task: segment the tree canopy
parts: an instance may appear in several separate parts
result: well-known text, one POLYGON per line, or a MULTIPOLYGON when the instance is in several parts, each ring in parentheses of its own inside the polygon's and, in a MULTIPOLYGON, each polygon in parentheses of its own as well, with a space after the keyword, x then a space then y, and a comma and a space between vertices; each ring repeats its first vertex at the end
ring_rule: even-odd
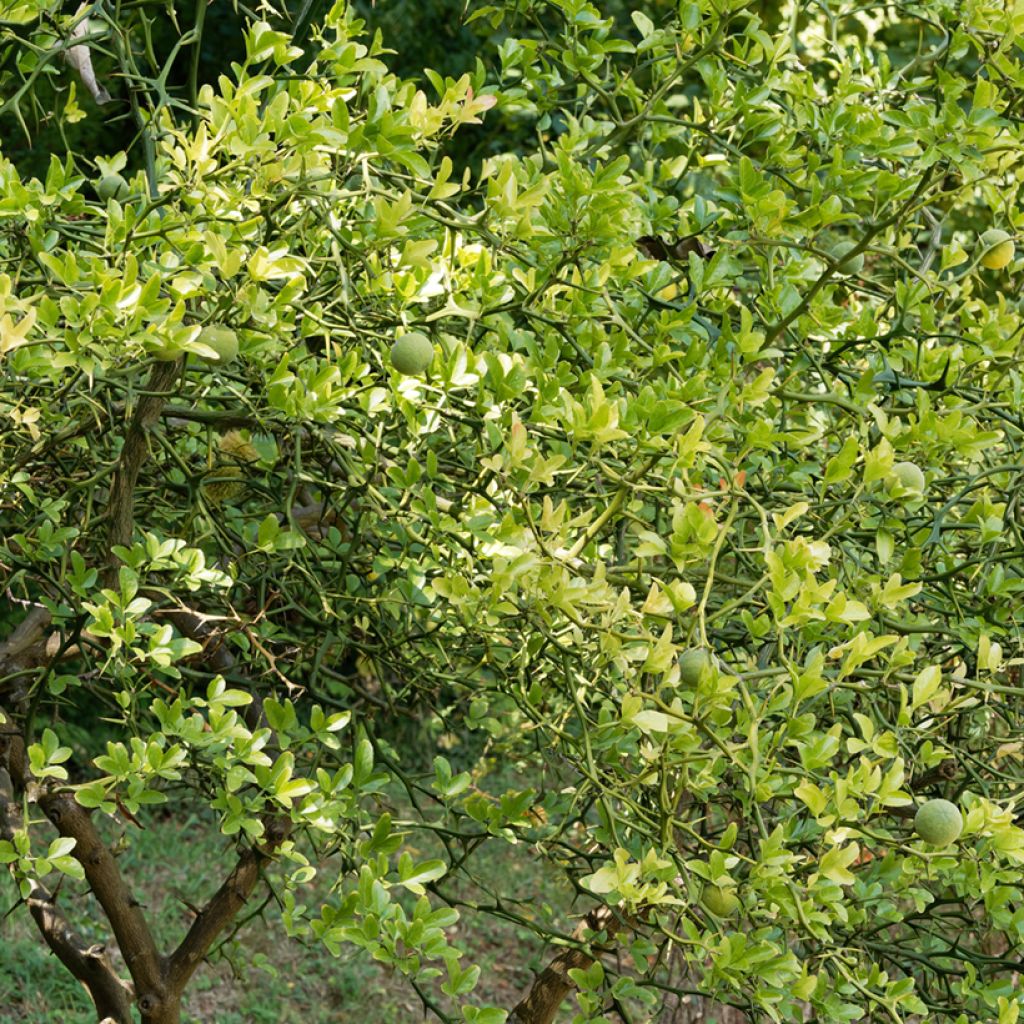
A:
POLYGON ((399 54, 346 2, 237 9, 236 59, 202 51, 214 18, 200 2, 161 36, 153 26, 177 5, 0 3, 0 120, 16 129, 0 150, 0 633, 0 859, 57 957, 87 988, 101 1020, 177 1022, 186 983, 227 934, 244 934, 269 891, 292 938, 360 950, 405 976, 433 1019, 474 1024, 646 1022, 683 997, 757 1021, 1017 1021, 1023 914, 1021 683, 1024 570, 1020 262, 1024 8, 992 1, 752 5, 733 0, 592 4, 582 0, 476 2, 446 28, 465 48, 465 70, 419 68, 412 38, 399 54), (197 818, 227 838, 214 892, 173 949, 161 950, 111 847, 158 811, 197 818), (548 945, 544 969, 516 1007, 492 1005, 452 926, 514 919, 548 945), (474 857, 494 845, 515 866, 542 859, 563 875, 576 899, 548 912, 479 878, 474 857), (68 928, 61 893, 89 890, 124 966, 68 928), (324 899, 307 896, 314 876, 331 880, 324 899), (31 139, 52 139, 47 164, 31 139))

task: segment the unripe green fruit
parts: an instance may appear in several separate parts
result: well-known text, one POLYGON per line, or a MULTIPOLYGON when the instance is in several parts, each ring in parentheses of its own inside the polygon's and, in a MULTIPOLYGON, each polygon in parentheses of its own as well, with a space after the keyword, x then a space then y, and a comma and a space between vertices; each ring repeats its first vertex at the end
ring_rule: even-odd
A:
POLYGON ((893 464, 892 474, 903 488, 920 493, 924 492, 926 485, 925 477, 922 471, 914 462, 904 461, 893 464))
POLYGON ((129 191, 128 183, 120 173, 115 172, 103 176, 95 187, 99 198, 105 202, 111 198, 122 199, 128 195, 129 191))
POLYGON ((434 354, 434 348, 429 338, 424 334, 417 332, 410 332, 395 341, 390 350, 391 365, 400 373, 407 375, 417 375, 425 371, 431 364, 434 354))
POLYGON ((220 325, 211 325, 203 328, 198 338, 201 344, 213 350, 217 355, 214 361, 226 363, 231 361, 238 356, 239 348, 238 336, 235 331, 228 327, 220 325))
POLYGON ((173 361, 177 359, 182 355, 182 351, 170 344, 165 343, 151 349, 150 353, 157 361, 173 361))
POLYGON ((701 897, 701 901, 705 908, 718 917, 730 917, 740 908, 740 901, 733 890, 712 885, 704 887, 701 897))
POLYGON ((683 652, 678 661, 680 682, 688 686, 697 686, 705 670, 710 669, 714 662, 713 655, 706 648, 692 648, 683 652))
POLYGON ((1007 266, 1015 256, 1015 245, 1009 234, 999 229, 989 229, 981 235, 979 241, 982 249, 981 264, 988 269, 999 270, 1007 266))
POLYGON ((864 270, 864 256, 862 252, 843 261, 843 257, 849 252, 856 247, 857 243, 849 240, 842 240, 830 246, 828 251, 833 260, 839 262, 836 273, 847 275, 858 275, 864 270))
POLYGON ((956 805, 945 799, 934 799, 926 802, 917 810, 914 821, 914 829, 918 836, 929 844, 940 847, 946 847, 960 837, 963 827, 963 820, 960 810, 956 805))

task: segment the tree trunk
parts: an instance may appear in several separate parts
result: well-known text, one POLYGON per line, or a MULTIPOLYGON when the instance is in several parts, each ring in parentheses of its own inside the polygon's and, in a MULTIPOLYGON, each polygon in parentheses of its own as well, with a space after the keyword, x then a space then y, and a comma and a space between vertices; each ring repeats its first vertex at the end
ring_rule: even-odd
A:
POLYGON ((180 1024, 181 1006, 181 997, 165 993, 162 998, 151 996, 144 996, 138 1002, 141 1013, 142 1024, 180 1024))

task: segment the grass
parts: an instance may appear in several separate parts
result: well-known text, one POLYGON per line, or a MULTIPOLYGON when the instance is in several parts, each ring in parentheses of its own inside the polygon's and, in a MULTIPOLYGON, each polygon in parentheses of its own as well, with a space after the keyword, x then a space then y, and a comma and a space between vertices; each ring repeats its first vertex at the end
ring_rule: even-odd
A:
MULTIPOLYGON (((336 958, 320 943, 301 944, 288 938, 276 909, 271 906, 213 959, 200 968, 187 991, 184 1024, 397 1024, 424 1019, 422 1004, 408 982, 354 947, 336 958)), ((133 832, 131 845, 119 857, 120 866, 144 904, 162 950, 172 948, 185 932, 192 915, 188 905, 200 905, 218 886, 231 864, 230 850, 212 823, 195 818, 157 817, 133 832), (209 865, 208 871, 196 872, 195 865, 209 865)), ((43 944, 26 909, 18 905, 0 926, 4 950, 0 958, 0 1020, 8 1024, 94 1024, 95 1016, 85 992, 43 944)), ((473 1000, 511 1008, 530 985, 533 971, 548 956, 542 943, 530 930, 467 912, 453 929, 451 939, 466 950, 467 961, 479 964, 483 972, 473 1000)), ((495 841, 482 847, 475 869, 486 882, 500 885, 503 895, 521 898, 538 914, 554 915, 546 905, 567 906, 568 888, 523 847, 511 847, 495 841)), ((81 934, 100 942, 108 937, 98 927, 101 919, 90 916, 91 898, 78 886, 66 885, 59 904, 81 934)), ((316 888, 325 889, 331 883, 326 871, 306 895, 308 904, 315 907, 316 888)), ((15 891, 0 875, 0 897, 6 910, 15 891)), ((419 856, 436 855, 435 851, 418 850, 419 856)))

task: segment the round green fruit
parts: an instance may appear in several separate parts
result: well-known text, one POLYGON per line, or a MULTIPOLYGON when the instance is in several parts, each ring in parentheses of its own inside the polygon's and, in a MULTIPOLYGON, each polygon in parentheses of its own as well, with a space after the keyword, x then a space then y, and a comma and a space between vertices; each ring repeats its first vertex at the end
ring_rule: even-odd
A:
POLYGON ((1005 268, 1015 256, 1015 245, 1009 234, 999 229, 989 229, 981 235, 979 240, 982 251, 980 262, 987 269, 999 270, 1005 268))
POLYGON ((181 350, 177 349, 170 345, 164 344, 152 349, 151 354, 156 360, 164 362, 171 362, 180 358, 182 354, 181 350))
POLYGON ((417 375, 423 373, 431 364, 434 354, 434 348, 429 338, 424 334, 417 332, 410 332, 395 341, 390 350, 391 365, 400 373, 404 375, 417 375))
POLYGON ((892 473, 902 488, 919 493, 924 493, 926 482, 923 472, 915 463, 908 461, 904 461, 893 464, 892 473))
POLYGON ((229 327, 218 325, 203 327, 198 339, 201 344, 213 350, 216 354, 215 362, 228 363, 237 357, 239 350, 239 345, 237 333, 229 327))
POLYGON ((714 663, 714 658, 710 651, 705 648, 692 648, 683 652, 678 661, 680 682, 688 686, 697 686, 705 671, 710 669, 714 663))
POLYGON ((734 891, 717 886, 709 885, 704 888, 701 897, 701 901, 706 909, 716 916, 725 918, 733 915, 740 908, 740 901, 734 891))
POLYGON ((937 847, 946 847, 960 837, 963 826, 963 820, 959 808, 950 801, 943 799, 932 799, 920 806, 915 815, 914 828, 918 836, 926 842, 937 847))
POLYGON ((847 240, 836 242, 828 251, 831 258, 839 264, 835 272, 845 275, 858 275, 862 273, 865 263, 863 251, 845 260, 846 254, 856 247, 857 243, 847 240))
POLYGON ((114 172, 104 175, 97 184, 96 189, 99 198, 105 202, 112 198, 120 200, 126 197, 129 193, 129 186, 124 177, 119 173, 114 172))

